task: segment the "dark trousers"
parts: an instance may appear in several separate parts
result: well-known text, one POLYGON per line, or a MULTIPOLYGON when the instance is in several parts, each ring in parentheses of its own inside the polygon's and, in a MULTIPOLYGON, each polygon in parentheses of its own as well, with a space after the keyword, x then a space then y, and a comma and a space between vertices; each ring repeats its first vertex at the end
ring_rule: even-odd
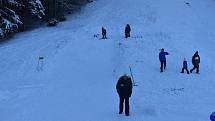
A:
POLYGON ((120 101, 119 108, 120 109, 119 113, 122 113, 123 112, 123 108, 124 102, 125 100, 125 114, 128 115, 129 115, 129 97, 120 97, 120 101))
POLYGON ((130 32, 126 32, 125 34, 125 38, 131 37, 130 36, 130 32))
POLYGON ((163 68, 165 71, 166 65, 166 60, 164 61, 160 61, 161 66, 160 67, 160 71, 163 72, 163 68))
POLYGON ((102 35, 102 39, 107 39, 106 34, 104 32, 102 35))
POLYGON ((185 73, 184 72, 185 69, 188 75, 189 73, 188 68, 184 68, 183 66, 181 73, 185 73))
POLYGON ((194 66, 190 71, 192 74, 192 71, 196 69, 196 73, 199 73, 199 65, 194 65, 194 66))

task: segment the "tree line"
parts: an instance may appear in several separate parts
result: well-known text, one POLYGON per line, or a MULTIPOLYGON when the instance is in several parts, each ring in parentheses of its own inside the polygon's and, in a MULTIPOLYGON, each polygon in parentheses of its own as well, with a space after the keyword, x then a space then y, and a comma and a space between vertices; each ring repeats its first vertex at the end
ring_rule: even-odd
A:
POLYGON ((64 18, 64 14, 67 12, 69 13, 73 10, 88 2, 88 0, 0 0, 0 39, 5 38, 11 35, 16 32, 23 31, 33 26, 38 23, 45 22, 49 21, 49 20, 54 18, 56 19, 60 18, 64 18))

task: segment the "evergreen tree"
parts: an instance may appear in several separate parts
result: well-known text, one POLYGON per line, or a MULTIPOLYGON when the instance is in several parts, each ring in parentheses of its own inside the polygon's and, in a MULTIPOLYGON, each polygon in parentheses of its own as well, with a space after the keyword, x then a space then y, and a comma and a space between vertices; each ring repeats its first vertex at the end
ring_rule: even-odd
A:
POLYGON ((19 30, 23 25, 23 20, 26 16, 30 15, 39 19, 43 19, 42 18, 45 14, 44 12, 45 10, 40 0, 0 0, 0 38, 5 37, 19 30), (26 15, 24 14, 27 10, 27 14, 26 15))

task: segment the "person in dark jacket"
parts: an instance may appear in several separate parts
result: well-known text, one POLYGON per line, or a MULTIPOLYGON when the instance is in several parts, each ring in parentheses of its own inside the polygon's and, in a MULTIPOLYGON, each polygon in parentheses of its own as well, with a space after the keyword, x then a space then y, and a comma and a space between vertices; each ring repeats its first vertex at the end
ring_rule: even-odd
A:
POLYGON ((188 75, 189 74, 188 65, 186 59, 184 57, 183 66, 181 73, 185 73, 184 72, 185 69, 188 75))
POLYGON ((168 52, 164 52, 164 49, 162 48, 160 53, 159 53, 160 67, 160 72, 163 72, 163 68, 165 71, 166 65, 166 55, 170 55, 169 54, 168 52))
POLYGON ((215 112, 213 112, 210 116, 210 120, 213 121, 215 121, 215 112))
POLYGON ((116 86, 117 92, 120 98, 119 110, 119 114, 122 114, 123 110, 123 105, 125 101, 125 115, 128 116, 129 116, 129 98, 131 97, 132 91, 132 82, 130 77, 125 74, 126 75, 121 76, 118 81, 116 86))
POLYGON ((196 51, 192 58, 192 63, 194 67, 190 70, 190 73, 192 73, 192 71, 196 69, 196 73, 199 73, 199 67, 200 61, 200 57, 198 53, 198 51, 196 51))
POLYGON ((127 24, 125 28, 125 38, 131 37, 130 36, 131 28, 129 24, 127 24))
POLYGON ((105 28, 103 26, 102 29, 102 39, 107 39, 106 34, 107 32, 105 28))

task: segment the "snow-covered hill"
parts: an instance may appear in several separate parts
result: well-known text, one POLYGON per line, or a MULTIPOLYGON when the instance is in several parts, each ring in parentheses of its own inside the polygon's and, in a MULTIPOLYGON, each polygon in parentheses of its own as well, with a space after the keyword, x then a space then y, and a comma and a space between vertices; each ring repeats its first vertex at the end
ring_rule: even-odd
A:
POLYGON ((55 28, 41 28, 28 32, 19 34, 9 41, 0 45, 0 54, 1 58, 0 65, 0 120, 3 121, 152 121, 156 120, 163 121, 207 121, 211 112, 215 110, 214 99, 214 87, 215 83, 214 79, 215 67, 213 64, 214 55, 215 33, 215 19, 214 15, 215 7, 215 1, 211 0, 164 0, 96 0, 83 9, 79 12, 72 16, 65 22, 55 28), (138 86, 133 88, 133 94, 130 101, 131 111, 131 115, 127 117, 118 114, 118 96, 115 89, 115 85, 119 76, 125 73, 129 73, 129 65, 131 66, 134 74, 134 79, 138 86), (180 74, 183 58, 187 58, 189 69, 192 67, 191 58, 197 49, 201 57, 200 71, 200 75, 194 74, 180 74), (163 73, 159 73, 159 67, 158 54, 160 48, 165 48, 170 54, 167 59, 167 70, 163 73), (106 27, 109 39, 105 40, 101 40, 93 36, 100 33, 101 26, 106 27), (124 27, 128 22, 132 29, 131 38, 124 40, 124 27), (40 60, 38 68, 38 57, 45 57, 40 60), (40 64, 43 59, 43 65, 40 64))

